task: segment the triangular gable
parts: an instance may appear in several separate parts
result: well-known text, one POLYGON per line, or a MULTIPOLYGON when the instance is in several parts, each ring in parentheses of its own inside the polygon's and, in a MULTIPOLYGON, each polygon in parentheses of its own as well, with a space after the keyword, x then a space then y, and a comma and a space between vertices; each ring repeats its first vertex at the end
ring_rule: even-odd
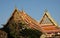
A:
POLYGON ((57 24, 55 22, 48 13, 48 11, 45 11, 45 13, 43 17, 40 22, 40 24, 44 24, 47 25, 45 24, 49 25, 47 24, 52 25, 56 25, 57 27, 57 24))

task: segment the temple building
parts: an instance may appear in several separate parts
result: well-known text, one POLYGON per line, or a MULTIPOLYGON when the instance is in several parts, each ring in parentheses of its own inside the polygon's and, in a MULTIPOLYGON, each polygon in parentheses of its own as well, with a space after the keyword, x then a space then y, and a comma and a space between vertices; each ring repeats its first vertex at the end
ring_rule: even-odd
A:
MULTIPOLYGON (((47 12, 46 10, 44 15, 39 23, 43 33, 44 33, 46 38, 57 38, 58 35, 59 38, 60 38, 60 29, 56 22, 53 20, 51 16, 50 17, 48 10, 47 12), (57 33, 57 36, 56 35, 57 33)), ((43 35, 42 36, 43 38, 43 35)))
MULTIPOLYGON (((11 27, 11 25, 13 29, 15 23, 16 25, 16 31, 19 31, 20 30, 20 26, 18 26, 19 23, 23 21, 23 22, 27 24, 26 25, 25 28, 26 27, 39 30, 40 31, 43 33, 40 38, 43 38, 41 37, 46 38, 56 38, 54 37, 58 38, 56 37, 60 38, 60 29, 56 22, 54 21, 48 13, 50 12, 46 11, 45 11, 43 16, 41 20, 39 21, 41 22, 38 22, 34 19, 31 17, 26 13, 25 12, 24 10, 19 11, 18 9, 15 9, 12 14, 10 18, 9 18, 7 22, 2 29, 4 31, 8 34, 7 35, 9 35, 8 32, 9 34, 9 30, 12 30, 7 28, 7 27, 11 27), (12 25, 12 23, 13 23, 13 24, 12 25), (7 31, 7 30, 8 30, 8 31, 7 31)), ((24 28, 25 27, 23 27, 23 28, 24 28)))

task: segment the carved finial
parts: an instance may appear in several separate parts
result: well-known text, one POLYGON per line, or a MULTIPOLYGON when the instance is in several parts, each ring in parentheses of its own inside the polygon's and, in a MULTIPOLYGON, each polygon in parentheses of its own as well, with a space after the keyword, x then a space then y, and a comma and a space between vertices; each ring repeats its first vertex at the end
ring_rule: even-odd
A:
POLYGON ((15 10, 17 8, 16 4, 15 6, 15 10))
POLYGON ((22 7, 22 13, 24 13, 24 9, 22 7))
POLYGON ((22 12, 24 12, 24 9, 22 7, 22 12))
POLYGON ((17 6, 15 4, 15 10, 18 10, 17 6))
POLYGON ((46 12, 44 13, 48 12, 47 7, 44 12, 46 12))
POLYGON ((18 11, 18 9, 16 5, 15 4, 15 9, 14 7, 15 11, 18 11))

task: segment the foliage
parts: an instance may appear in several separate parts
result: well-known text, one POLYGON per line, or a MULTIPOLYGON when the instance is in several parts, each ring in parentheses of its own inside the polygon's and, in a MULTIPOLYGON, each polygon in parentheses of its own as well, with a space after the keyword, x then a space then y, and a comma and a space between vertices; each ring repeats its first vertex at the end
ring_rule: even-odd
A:
POLYGON ((36 30, 30 29, 25 29, 21 31, 20 32, 22 36, 27 36, 29 38, 40 38, 40 35, 43 33, 39 31, 35 29, 36 30))
POLYGON ((8 34, 8 38, 23 38, 21 37, 28 38, 40 38, 40 35, 43 33, 35 29, 34 30, 30 28, 28 30, 27 25, 25 22, 21 21, 17 23, 15 21, 11 21, 8 25, 9 26, 5 27, 5 30, 8 34), (7 28, 9 31, 7 32, 7 28))

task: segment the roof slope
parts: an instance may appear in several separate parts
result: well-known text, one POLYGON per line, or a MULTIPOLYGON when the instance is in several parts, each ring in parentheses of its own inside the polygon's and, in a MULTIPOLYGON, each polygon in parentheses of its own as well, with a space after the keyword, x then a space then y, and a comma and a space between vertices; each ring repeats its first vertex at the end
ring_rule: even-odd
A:
POLYGON ((22 11, 21 15, 25 23, 29 25, 30 28, 39 29, 40 29, 39 24, 36 20, 32 18, 22 10, 22 11))
POLYGON ((42 32, 47 33, 53 33, 60 32, 60 29, 57 27, 53 25, 43 25, 41 26, 42 32))

